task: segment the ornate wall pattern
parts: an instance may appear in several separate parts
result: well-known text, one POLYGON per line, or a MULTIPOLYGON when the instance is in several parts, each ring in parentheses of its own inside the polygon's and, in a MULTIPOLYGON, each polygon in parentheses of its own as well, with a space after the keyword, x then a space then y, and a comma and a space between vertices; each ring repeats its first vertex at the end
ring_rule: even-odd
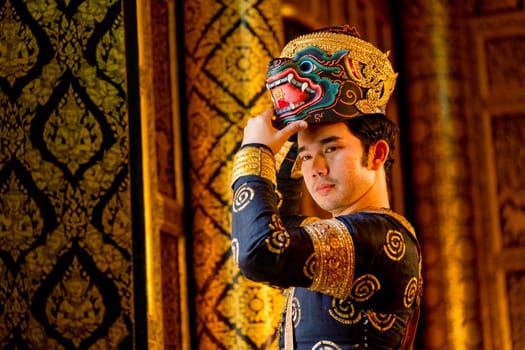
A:
POLYGON ((128 163, 128 123, 126 115, 126 102, 123 17, 120 1, 32 1, 6 0, 0 2, 0 307, 0 348, 78 349, 131 348, 134 318, 133 264, 128 163))
POLYGON ((523 61, 525 50, 525 16, 522 3, 505 1, 494 13, 496 2, 484 1, 482 15, 470 19, 468 34, 472 40, 475 60, 469 71, 473 77, 469 87, 470 94, 469 99, 477 102, 469 112, 472 141, 478 152, 474 152, 474 159, 479 169, 474 178, 477 208, 475 212, 478 224, 476 229, 480 250, 480 274, 482 283, 483 313, 482 323, 487 345, 484 349, 500 349, 507 350, 522 349, 525 345, 525 336, 523 330, 523 320, 525 308, 522 302, 525 292, 525 263, 523 259, 525 252, 524 197, 525 183, 521 174, 525 158, 522 143, 525 133, 525 96, 523 79, 525 72, 523 61))
POLYGON ((263 349, 275 344, 275 331, 284 300, 280 291, 247 281, 233 264, 230 245, 231 161, 242 140, 242 130, 248 118, 272 105, 264 83, 266 75, 267 62, 279 52, 283 41, 279 0, 247 1, 205 1, 185 0, 184 5, 184 31, 185 81, 189 146, 192 224, 193 230, 193 270, 195 281, 195 305, 196 311, 195 340, 197 349, 263 349))
POLYGON ((525 337, 523 331, 523 318, 525 314, 525 308, 522 302, 525 291, 525 265, 522 258, 525 251, 525 227, 523 219, 525 215, 524 202, 525 195, 523 191, 524 185, 521 175, 521 169, 525 161, 525 155, 520 144, 525 136, 525 108, 522 112, 486 116, 490 119, 490 127, 491 135, 484 135, 491 138, 490 145, 491 149, 488 154, 492 156, 491 168, 487 169, 494 177, 488 194, 493 202, 489 207, 491 211, 484 213, 490 217, 484 221, 492 222, 493 232, 480 232, 489 237, 485 253, 489 258, 484 275, 495 276, 495 282, 490 285, 486 291, 489 299, 497 297, 498 303, 487 303, 488 314, 501 316, 499 318, 487 319, 486 327, 493 328, 494 348, 509 349, 521 349, 525 344, 525 337))
POLYGON ((480 332, 480 298, 479 293, 475 235, 469 228, 473 226, 472 199, 470 180, 467 123, 464 110, 472 104, 465 105, 465 78, 462 63, 469 57, 461 35, 464 29, 458 11, 446 1, 433 0, 429 1, 404 1, 402 15, 407 95, 408 101, 412 173, 411 177, 414 191, 415 224, 422 243, 424 287, 423 300, 424 304, 421 328, 423 335, 424 349, 479 349, 483 347, 483 336, 480 332))

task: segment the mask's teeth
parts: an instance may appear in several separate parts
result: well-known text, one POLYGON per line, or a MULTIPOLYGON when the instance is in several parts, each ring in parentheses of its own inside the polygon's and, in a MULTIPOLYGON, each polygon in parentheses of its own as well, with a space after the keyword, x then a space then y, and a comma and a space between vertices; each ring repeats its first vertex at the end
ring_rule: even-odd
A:
POLYGON ((276 110, 276 114, 280 115, 294 110, 306 103, 303 101, 300 102, 295 103, 291 103, 286 107, 276 110))

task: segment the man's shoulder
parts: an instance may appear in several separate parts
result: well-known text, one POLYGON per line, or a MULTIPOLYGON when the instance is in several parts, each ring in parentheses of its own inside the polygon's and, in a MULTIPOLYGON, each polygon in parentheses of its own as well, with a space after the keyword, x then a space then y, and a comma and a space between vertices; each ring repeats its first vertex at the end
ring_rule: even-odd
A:
POLYGON ((395 229, 407 232, 413 239, 417 241, 416 233, 411 223, 402 215, 390 209, 384 208, 372 208, 368 209, 336 217, 336 218, 344 223, 353 231, 359 231, 367 228, 371 229, 374 228, 395 229))

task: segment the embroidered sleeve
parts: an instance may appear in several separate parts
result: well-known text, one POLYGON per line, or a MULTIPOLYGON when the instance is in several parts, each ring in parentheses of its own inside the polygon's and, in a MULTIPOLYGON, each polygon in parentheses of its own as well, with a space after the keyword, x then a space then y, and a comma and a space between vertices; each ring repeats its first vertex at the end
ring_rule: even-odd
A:
POLYGON ((338 298, 343 298, 347 297, 351 289, 354 277, 355 261, 355 252, 354 243, 351 235, 345 225, 337 219, 329 219, 307 224, 304 228, 312 240, 314 248, 314 259, 309 259, 309 263, 314 265, 306 269, 312 272, 312 283, 309 289, 317 291, 334 296, 338 298))
POLYGON ((232 184, 236 182, 242 176, 254 175, 259 176, 270 181, 272 184, 277 185, 276 174, 276 166, 274 157, 271 151, 265 147, 253 146, 242 147, 236 154, 234 158, 232 174, 232 184))

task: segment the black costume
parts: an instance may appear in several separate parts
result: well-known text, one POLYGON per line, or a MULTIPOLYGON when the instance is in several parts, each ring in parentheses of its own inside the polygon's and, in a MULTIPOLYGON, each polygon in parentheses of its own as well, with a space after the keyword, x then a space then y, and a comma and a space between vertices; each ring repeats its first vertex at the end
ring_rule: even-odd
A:
MULTIPOLYGON (((316 220, 298 215, 299 185, 290 178, 290 168, 295 165, 295 158, 275 155, 264 145, 253 144, 242 147, 235 157, 233 168, 232 248, 235 259, 244 275, 253 280, 288 289, 288 299, 282 326, 280 346, 285 349, 313 350, 340 349, 410 349, 415 332, 422 286, 420 249, 412 226, 401 216, 387 209, 374 208, 325 220, 316 220)), ((303 120, 310 124, 344 122, 354 118, 366 118, 375 114, 384 115, 387 102, 394 88, 397 75, 392 68, 388 55, 360 38, 355 28, 344 26, 324 29, 298 37, 285 45, 280 57, 270 62, 266 84, 274 103, 274 126, 279 129, 296 120, 303 120)))
MULTIPOLYGON (((421 264, 419 246, 412 226, 401 216, 389 210, 373 209, 318 221, 296 215, 281 216, 278 206, 281 198, 276 191, 274 160, 272 153, 263 146, 255 145, 242 148, 233 167, 248 169, 237 178, 233 185, 234 193, 232 224, 232 245, 235 259, 244 275, 253 280, 284 288, 289 288, 289 298, 293 311, 293 332, 293 349, 400 349, 407 324, 417 305, 422 282, 420 272, 421 264), (247 158, 255 166, 245 167, 247 158)), ((285 331, 281 331, 281 345, 284 349, 285 331)), ((283 318, 283 330, 287 319, 286 314, 283 318)), ((287 210, 294 205, 286 204, 287 210)))

